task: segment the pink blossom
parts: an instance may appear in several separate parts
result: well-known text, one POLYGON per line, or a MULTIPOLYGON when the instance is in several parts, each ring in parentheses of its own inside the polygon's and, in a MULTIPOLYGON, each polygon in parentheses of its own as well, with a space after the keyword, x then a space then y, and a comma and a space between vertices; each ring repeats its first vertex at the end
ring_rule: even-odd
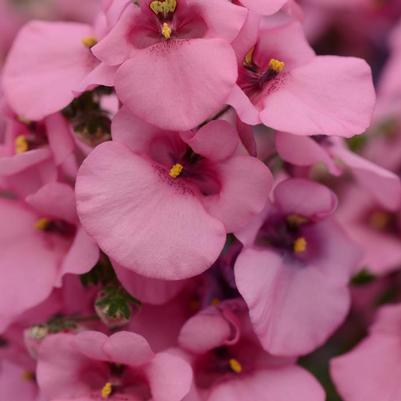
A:
POLYGON ((385 399, 397 401, 401 396, 401 389, 399 380, 401 356, 400 335, 399 327, 401 323, 401 312, 400 305, 386 306, 380 310, 376 321, 370 329, 370 334, 355 348, 348 353, 333 359, 331 363, 331 373, 339 393, 343 396, 345 401, 358 401, 362 399, 369 401, 385 399))
POLYGON ((343 172, 348 170, 352 173, 359 185, 369 191, 386 209, 395 210, 399 208, 401 203, 401 183, 399 177, 395 174, 385 169, 349 150, 343 139, 333 137, 313 138, 297 136, 291 134, 281 133, 277 133, 276 138, 276 143, 277 151, 284 160, 298 166, 311 166, 317 163, 324 163, 332 175, 339 175, 343 172))
POLYGON ((250 218, 261 211, 266 200, 271 186, 271 173, 258 159, 247 156, 237 156, 238 137, 232 126, 224 121, 213 121, 194 132, 179 132, 163 131, 132 116, 127 110, 123 109, 114 119, 112 129, 114 140, 97 147, 82 164, 77 179, 76 190, 78 211, 83 225, 110 257, 124 267, 132 270, 136 273, 153 279, 182 279, 197 275, 209 268, 217 258, 224 245, 226 234, 244 226, 250 218))
POLYGON ((369 125, 374 105, 375 98, 370 69, 364 60, 331 56, 317 56, 306 41, 301 26, 297 23, 290 23, 285 25, 272 28, 261 28, 256 37, 243 30, 240 34, 249 36, 243 41, 241 52, 236 55, 241 59, 238 82, 228 101, 237 111, 241 119, 248 124, 262 123, 275 129, 300 135, 327 134, 348 137, 364 131, 369 125), (292 118, 287 118, 290 111, 292 118))
POLYGON ((170 12, 163 12, 151 9, 157 2, 146 0, 140 0, 140 7, 131 4, 124 11, 119 20, 107 36, 93 48, 94 54, 107 65, 121 65, 117 72, 115 83, 117 93, 122 102, 128 106, 135 115, 150 123, 166 129, 179 130, 191 129, 205 120, 213 113, 217 113, 224 104, 237 79, 237 69, 234 52, 230 44, 236 37, 245 21, 247 10, 224 0, 180 0, 172 2, 170 12))
POLYGON ((188 352, 188 358, 192 364, 195 376, 195 383, 188 400, 196 399, 196 394, 200 400, 215 401, 237 401, 249 399, 256 399, 264 401, 319 401, 324 399, 324 394, 317 381, 301 368, 295 365, 293 359, 272 357, 263 350, 251 330, 246 315, 246 310, 239 301, 227 301, 218 306, 212 306, 202 311, 188 320, 182 329, 179 338, 179 345, 188 352))
POLYGON ((49 296, 53 287, 61 285, 61 279, 66 273, 81 274, 92 268, 98 259, 98 249, 91 239, 79 225, 75 210, 74 192, 68 185, 59 183, 51 183, 44 186, 37 192, 27 197, 26 201, 2 198, 0 210, 3 227, 0 237, 2 244, 0 253, 2 277, 0 294, 1 298, 0 318, 2 330, 21 313, 37 305, 49 296))
POLYGON ((350 296, 347 286, 360 258, 359 248, 349 239, 339 225, 330 216, 336 208, 337 201, 335 195, 328 189, 316 183, 301 179, 291 179, 278 184, 274 192, 274 203, 266 207, 265 211, 237 236, 246 245, 235 263, 235 276, 238 289, 248 305, 253 326, 264 348, 270 353, 280 355, 296 355, 308 353, 324 342, 344 320, 350 305, 350 296))
POLYGON ((145 339, 140 335, 130 332, 121 331, 108 337, 100 332, 88 331, 74 335, 70 334, 59 334, 51 336, 45 339, 40 350, 37 372, 38 383, 42 393, 49 400, 100 400, 105 399, 135 401, 181 401, 188 392, 193 378, 191 369, 185 361, 169 352, 154 353, 145 339))

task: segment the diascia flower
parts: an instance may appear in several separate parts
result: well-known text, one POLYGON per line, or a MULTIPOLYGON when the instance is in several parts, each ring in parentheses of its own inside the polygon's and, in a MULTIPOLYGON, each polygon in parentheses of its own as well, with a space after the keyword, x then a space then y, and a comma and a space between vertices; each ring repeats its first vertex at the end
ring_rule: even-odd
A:
POLYGON ((182 359, 168 352, 154 353, 145 338, 132 332, 121 331, 108 337, 102 333, 93 331, 87 331, 75 335, 71 334, 58 334, 47 337, 43 342, 39 352, 37 375, 38 383, 42 394, 51 401, 71 400, 152 401, 181 401, 189 391, 192 380, 192 372, 190 366, 182 359))
POLYGON ((82 274, 91 269, 98 259, 99 251, 95 243, 80 226, 76 215, 74 193, 72 188, 66 184, 52 182, 43 186, 40 190, 23 200, 0 198, 0 213, 3 224, 0 233, 0 266, 2 278, 0 282, 0 331, 22 313, 38 304, 48 297, 54 286, 61 286, 61 279, 66 273, 82 274))
POLYGON ((120 265, 146 277, 173 280, 187 278, 198 274, 209 268, 217 258, 224 245, 227 232, 232 232, 244 226, 250 218, 262 210, 271 186, 271 173, 257 158, 235 155, 239 142, 237 134, 232 126, 224 121, 213 121, 194 132, 179 132, 163 131, 132 116, 126 109, 122 109, 115 118, 112 125, 113 141, 99 145, 82 164, 77 177, 76 190, 78 212, 83 225, 108 255, 120 265))
POLYGON ((381 309, 374 324, 369 330, 369 335, 357 347, 346 354, 331 360, 331 373, 338 391, 346 401, 358 401, 362 399, 368 401, 375 401, 379 399, 385 399, 399 401, 401 394, 401 390, 399 378, 401 369, 401 344, 400 340, 401 308, 399 304, 388 306, 381 309))
POLYGON ((191 362, 194 373, 194 383, 189 400, 221 401, 241 401, 245 399, 256 399, 264 401, 323 401, 324 393, 318 382, 306 371, 295 364, 294 358, 280 358, 271 356, 261 348, 259 341, 252 331, 245 305, 240 300, 230 300, 203 310, 188 320, 182 328, 178 338, 179 345, 187 352, 187 359, 191 362))
POLYGON ((334 212, 337 202, 335 195, 322 185, 302 179, 289 179, 277 185, 274 191, 274 203, 267 206, 265 211, 242 232, 236 233, 245 246, 235 264, 235 279, 239 291, 247 303, 254 328, 263 346, 268 352, 279 355, 298 355, 308 353, 323 343, 345 318, 350 304, 350 296, 347 284, 354 271, 360 258, 360 250, 330 216, 334 212))
POLYGON ((351 57, 317 56, 307 42, 301 26, 294 22, 280 26, 271 28, 262 25, 255 36, 254 27, 250 24, 241 33, 243 39, 235 49, 240 62, 238 82, 228 101, 237 111, 241 119, 248 124, 262 123, 275 129, 300 135, 327 134, 348 137, 364 131, 369 125, 374 105, 375 97, 370 68, 365 61, 351 57))
POLYGON ((244 23, 247 15, 247 10, 226 0, 139 0, 140 6, 130 4, 124 11, 121 17, 110 33, 93 48, 94 54, 107 65, 121 65, 117 72, 115 83, 117 93, 122 102, 128 106, 134 114, 148 122, 166 129, 183 130, 191 129, 202 122, 211 114, 218 112, 225 102, 237 79, 237 65, 235 55, 230 43, 235 39, 244 23))

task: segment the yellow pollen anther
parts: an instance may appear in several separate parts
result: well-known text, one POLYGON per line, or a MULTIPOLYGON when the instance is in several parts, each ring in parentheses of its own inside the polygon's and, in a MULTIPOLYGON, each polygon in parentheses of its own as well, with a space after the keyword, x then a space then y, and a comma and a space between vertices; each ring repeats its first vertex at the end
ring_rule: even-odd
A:
POLYGON ((18 115, 17 118, 17 120, 23 124, 27 125, 31 124, 31 120, 28 119, 20 115, 18 115))
POLYGON ((112 391, 112 384, 109 382, 107 382, 101 390, 101 397, 104 399, 106 399, 111 395, 112 391))
POLYGON ((253 58, 255 47, 252 47, 247 53, 243 61, 244 66, 249 66, 253 65, 253 58))
POLYGON ((222 301, 218 298, 216 297, 212 299, 211 304, 215 306, 220 304, 221 302, 222 301))
POLYGON ((238 374, 242 372, 242 366, 240 362, 236 359, 235 358, 231 358, 228 362, 229 362, 229 365, 232 371, 238 374))
POLYGON ((372 214, 369 219, 369 223, 372 228, 379 230, 384 230, 389 223, 390 221, 390 215, 385 212, 377 211, 373 213, 372 214))
POLYGON ((20 154, 25 152, 29 150, 29 144, 25 136, 23 135, 18 135, 15 139, 15 150, 16 154, 20 154))
POLYGON ((40 218, 36 221, 34 226, 37 230, 44 231, 46 230, 50 223, 50 220, 46 218, 42 217, 43 218, 40 218))
POLYGON ((308 222, 308 220, 306 217, 296 214, 292 214, 287 216, 287 222, 294 225, 300 225, 304 224, 308 222))
POLYGON ((175 163, 171 168, 169 172, 169 176, 173 178, 177 178, 182 172, 184 167, 182 164, 178 163, 175 163))
POLYGON ((35 379, 35 375, 34 372, 30 371, 26 370, 28 371, 23 371, 21 375, 22 380, 27 381, 33 381, 35 379))
POLYGON ((275 59, 270 59, 269 63, 268 68, 269 69, 277 73, 278 73, 282 72, 285 66, 285 63, 279 60, 275 59))
POLYGON ((168 23, 164 22, 162 26, 161 32, 162 34, 165 39, 170 39, 172 31, 172 30, 168 23))
POLYGON ((304 237, 300 237, 295 240, 293 247, 295 253, 302 253, 306 251, 307 247, 307 242, 305 238, 304 237))
POLYGON ((151 2, 149 6, 153 13, 157 15, 162 14, 164 18, 167 18, 168 14, 173 13, 175 12, 177 5, 177 0, 168 0, 160 1, 156 0, 151 2))
POLYGON ((89 48, 91 48, 97 44, 97 39, 95 37, 91 36, 87 36, 87 37, 82 38, 82 40, 81 40, 83 45, 89 48))

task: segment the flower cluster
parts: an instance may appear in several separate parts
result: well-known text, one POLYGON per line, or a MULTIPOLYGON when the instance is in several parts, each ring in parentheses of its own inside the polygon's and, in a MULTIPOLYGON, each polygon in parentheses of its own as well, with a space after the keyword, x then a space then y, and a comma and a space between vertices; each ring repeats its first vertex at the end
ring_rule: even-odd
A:
MULTIPOLYGON (((373 317, 375 298, 389 291, 401 266, 401 147, 401 78, 401 29, 394 29, 389 37, 391 56, 381 76, 377 106, 371 68, 363 58, 352 57, 353 51, 374 62, 352 42, 352 32, 339 41, 339 55, 320 55, 319 43, 332 27, 343 22, 337 12, 349 14, 378 29, 387 38, 397 9, 371 10, 368 1, 278 0, 103 0, 82 2, 57 0, 51 6, 25 6, 24 15, 0 1, 0 34, 7 33, 0 49, 0 132, 0 397, 3 401, 246 401, 323 401, 331 387, 311 374, 313 354, 319 347, 330 347, 330 338, 342 326, 351 347, 356 320, 366 330, 373 317)), ((331 376, 344 401, 401 401, 398 375, 401 369, 401 307, 386 306, 361 345, 349 353, 331 360, 331 376)), ((372 38, 363 38, 364 45, 371 46, 372 38)))

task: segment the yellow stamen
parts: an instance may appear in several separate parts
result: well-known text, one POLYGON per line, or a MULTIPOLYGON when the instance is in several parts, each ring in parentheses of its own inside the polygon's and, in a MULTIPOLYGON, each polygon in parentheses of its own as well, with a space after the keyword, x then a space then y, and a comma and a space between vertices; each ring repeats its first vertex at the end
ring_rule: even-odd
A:
POLYGON ((42 217, 43 218, 40 218, 36 221, 34 226, 37 230, 44 231, 46 230, 50 223, 50 220, 46 218, 42 217))
POLYGON ((285 66, 285 63, 279 60, 275 59, 270 59, 269 63, 268 68, 269 69, 277 73, 278 73, 282 72, 285 66))
POLYGON ((169 172, 170 177, 175 178, 177 178, 182 173, 184 166, 182 164, 178 163, 175 163, 171 168, 169 172))
POLYGON ((172 31, 172 30, 168 23, 164 22, 162 26, 162 28, 161 32, 164 38, 166 39, 170 39, 172 31))
POLYGON ((25 152, 29 150, 29 144, 25 136, 23 135, 18 135, 15 139, 15 150, 16 154, 20 154, 25 152))
POLYGON ((244 60, 243 61, 244 66, 248 67, 253 65, 253 58, 255 47, 252 47, 245 56, 244 60))
POLYGON ((30 371, 26 370, 28 371, 23 371, 21 375, 22 380, 27 381, 33 381, 35 379, 35 375, 34 372, 30 371))
POLYGON ((97 44, 97 39, 93 36, 89 36, 82 38, 82 40, 81 40, 83 45, 89 48, 91 48, 97 44))
POLYGON ((18 115, 17 117, 18 121, 26 125, 29 125, 31 122, 32 121, 22 116, 18 115))
POLYGON ((287 216, 287 222, 294 225, 300 225, 304 224, 308 222, 308 220, 306 217, 296 214, 292 214, 287 216))
POLYGON ((236 359, 235 358, 231 358, 229 361, 229 365, 232 371, 238 374, 242 372, 242 366, 240 362, 236 359))
POLYGON ((305 238, 304 237, 300 237, 295 240, 293 247, 295 253, 302 253, 306 251, 307 247, 307 242, 305 238))
POLYGON ((369 225, 373 228, 379 230, 384 230, 389 223, 390 221, 390 215, 387 213, 381 211, 377 211, 373 213, 372 214, 369 219, 369 225))
POLYGON ((177 0, 168 0, 160 1, 156 0, 151 2, 149 6, 153 13, 157 15, 162 14, 165 19, 167 17, 169 13, 174 13, 176 9, 177 5, 177 0))
POLYGON ((221 302, 219 298, 216 297, 212 299, 211 304, 215 306, 220 304, 221 302))
POLYGON ((101 397, 104 399, 106 399, 111 395, 112 391, 112 384, 109 382, 107 382, 101 390, 101 397))

